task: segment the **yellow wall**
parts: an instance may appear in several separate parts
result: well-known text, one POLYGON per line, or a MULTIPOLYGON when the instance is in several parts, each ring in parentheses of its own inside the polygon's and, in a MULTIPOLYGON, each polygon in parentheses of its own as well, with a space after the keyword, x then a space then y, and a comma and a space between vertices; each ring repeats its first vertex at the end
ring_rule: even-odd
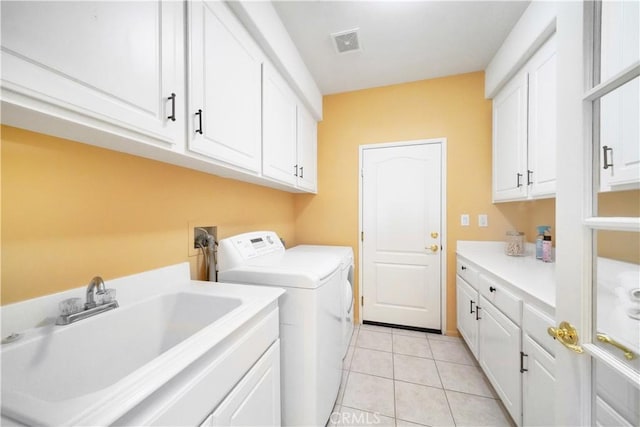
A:
POLYGON ((84 285, 96 274, 108 279, 186 261, 191 262, 192 278, 203 277, 202 257, 188 256, 189 224, 218 225, 218 237, 259 229, 273 229, 287 240, 287 245, 294 244, 294 195, 288 193, 226 179, 162 163, 9 127, 3 126, 1 130, 2 190, 1 218, 2 224, 1 266, 2 304, 9 303, 84 285))
POLYGON ((319 125, 318 136, 318 196, 302 195, 296 196, 296 242, 301 243, 314 243, 352 246, 357 257, 358 249, 358 165, 359 145, 397 141, 443 137, 447 137, 447 242, 443 242, 448 262, 447 284, 447 333, 456 333, 455 308, 455 248, 457 240, 503 240, 506 231, 515 228, 526 232, 531 227, 530 220, 551 222, 555 214, 553 201, 509 203, 495 205, 491 204, 491 101, 484 98, 484 72, 472 73, 333 95, 324 97, 323 120, 319 125), (481 212, 489 215, 489 228, 477 227, 477 216, 481 212), (470 214, 472 224, 468 227, 459 226, 461 213, 470 214))
MULTIPOLYGON (((598 255, 604 257, 637 264, 640 264, 640 238, 638 233, 613 231, 599 231, 597 234, 597 245, 598 255)), ((598 215, 609 217, 640 217, 640 190, 602 193, 598 194, 598 215)))

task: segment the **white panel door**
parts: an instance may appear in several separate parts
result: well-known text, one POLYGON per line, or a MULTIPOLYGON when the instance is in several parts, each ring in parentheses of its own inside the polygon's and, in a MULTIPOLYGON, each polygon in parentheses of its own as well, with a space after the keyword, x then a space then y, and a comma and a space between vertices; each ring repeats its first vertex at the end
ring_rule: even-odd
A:
POLYGON ((493 197, 494 201, 522 199, 527 197, 526 177, 527 117, 527 74, 523 71, 514 77, 500 92, 493 101, 493 197))
POLYGON ((259 172, 261 167, 261 70, 263 58, 259 49, 246 30, 223 2, 195 1, 188 2, 189 46, 189 150, 253 172, 259 172))
MULTIPOLYGON (((607 163, 604 158, 607 153, 599 140, 606 127, 618 128, 623 139, 629 127, 617 125, 617 117, 602 107, 608 100, 623 94, 628 86, 640 77, 640 54, 638 34, 640 26, 640 9, 638 1, 558 2, 557 26, 558 30, 558 159, 562 159, 563 167, 558 168, 556 211, 557 240, 555 273, 556 279, 555 318, 557 327, 548 331, 554 337, 555 369, 556 389, 555 425, 640 425, 640 334, 632 332, 640 323, 624 291, 628 283, 636 287, 640 258, 636 250, 640 235, 640 218, 635 209, 622 209, 620 203, 599 194, 598 167, 607 163), (630 60, 619 61, 612 70, 608 58, 625 51, 627 35, 635 48, 629 50, 630 60), (607 272, 604 261, 608 258, 626 266, 623 270, 607 272), (613 244, 622 249, 618 254, 607 250, 601 243, 613 237, 613 244), (616 34, 619 41, 612 44, 607 36, 616 34), (609 390, 616 390, 611 399, 606 398, 609 390), (612 9, 623 7, 622 14, 612 9)), ((613 151, 613 164, 616 169, 616 155, 613 151)), ((639 147, 636 135, 635 150, 639 147)))
POLYGON ((441 191, 442 147, 440 143, 401 145, 364 149, 362 163, 362 219, 364 238, 362 245, 363 261, 363 320, 385 323, 441 330, 441 191))
POLYGON ((2 1, 1 32, 2 54, 2 83, 4 100, 68 119, 95 125, 91 120, 111 124, 164 143, 173 144, 182 140, 184 133, 184 105, 183 18, 182 5, 177 2, 149 1, 126 2, 98 1, 85 2, 29 1, 2 1))
POLYGON ((556 56, 555 35, 553 35, 539 50, 530 61, 528 68, 529 77, 528 142, 528 165, 526 181, 529 188, 529 194, 533 197, 555 196, 556 185, 556 101, 557 97, 556 88, 556 56))
POLYGON ((286 83, 272 66, 265 64, 263 74, 263 96, 262 100, 263 128, 263 146, 262 169, 263 175, 291 185, 295 185, 296 179, 296 123, 297 117, 296 98, 286 83))

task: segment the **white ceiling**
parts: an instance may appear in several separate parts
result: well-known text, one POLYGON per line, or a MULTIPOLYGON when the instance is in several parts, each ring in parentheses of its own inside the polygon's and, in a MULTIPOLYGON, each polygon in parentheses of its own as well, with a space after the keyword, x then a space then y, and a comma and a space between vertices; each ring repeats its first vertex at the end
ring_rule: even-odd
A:
POLYGON ((386 1, 274 1, 274 6, 322 93, 329 94, 484 70, 513 26, 527 7, 529 1, 386 1), (329 34, 358 28, 361 51, 337 54, 329 34))

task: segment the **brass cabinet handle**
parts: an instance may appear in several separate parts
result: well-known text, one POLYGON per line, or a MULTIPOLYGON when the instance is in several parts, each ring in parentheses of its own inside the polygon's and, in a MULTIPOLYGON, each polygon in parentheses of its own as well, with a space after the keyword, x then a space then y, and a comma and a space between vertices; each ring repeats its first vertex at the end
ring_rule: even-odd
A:
POLYGON ((598 341, 609 344, 619 349, 623 352, 626 359, 631 360, 635 358, 636 356, 632 351, 620 343, 611 338, 607 335, 603 334, 597 334, 596 336, 598 341))
POLYGON ((550 336, 557 340, 566 347, 575 352, 580 354, 584 352, 584 350, 578 343, 578 337, 577 330, 572 325, 565 321, 560 323, 558 328, 549 327, 547 331, 550 336))

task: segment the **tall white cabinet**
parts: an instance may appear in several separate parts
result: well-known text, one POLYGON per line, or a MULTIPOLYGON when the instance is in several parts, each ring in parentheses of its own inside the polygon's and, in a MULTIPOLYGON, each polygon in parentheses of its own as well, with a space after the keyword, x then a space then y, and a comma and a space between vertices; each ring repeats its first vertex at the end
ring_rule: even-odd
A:
POLYGON ((493 99, 493 201, 522 200, 536 198, 553 197, 555 193, 556 165, 556 58, 555 35, 552 35, 493 99))
POLYGON ((99 129, 142 142, 158 144, 170 148, 182 141, 185 118, 184 60, 183 7, 180 2, 147 1, 143 2, 11 2, 2 2, 1 38, 3 121, 44 132, 47 121, 43 117, 54 116, 78 125, 77 135, 87 134, 92 129, 99 129))

